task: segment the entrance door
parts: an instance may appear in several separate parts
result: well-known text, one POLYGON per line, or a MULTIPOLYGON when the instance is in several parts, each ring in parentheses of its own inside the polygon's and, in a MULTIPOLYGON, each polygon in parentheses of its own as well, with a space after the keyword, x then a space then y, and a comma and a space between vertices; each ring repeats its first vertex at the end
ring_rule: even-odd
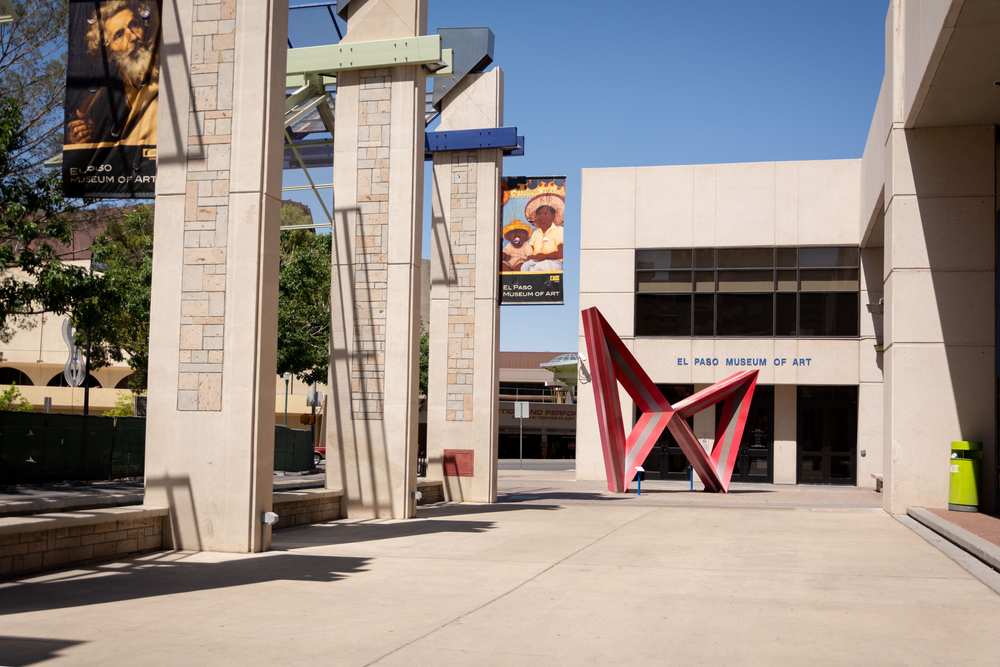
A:
MULTIPOLYGON (((680 447, 668 429, 665 429, 654 446, 650 451, 642 465, 645 471, 644 479, 677 480, 687 480, 690 473, 687 459, 680 447)), ((690 396, 694 393, 693 385, 657 384, 658 388, 669 403, 673 405, 690 396)), ((636 422, 642 413, 636 407, 636 422)), ((688 425, 693 427, 693 417, 688 417, 688 425)))
POLYGON ((809 387, 799 386, 797 393, 797 484, 837 484, 856 485, 857 417, 857 404, 858 390, 857 386, 841 387, 809 387))
MULTIPOLYGON (((756 385, 754 392, 731 481, 740 482, 773 483, 773 462, 774 386, 756 385)), ((722 411, 721 404, 716 404, 716 432, 717 432, 722 411)))

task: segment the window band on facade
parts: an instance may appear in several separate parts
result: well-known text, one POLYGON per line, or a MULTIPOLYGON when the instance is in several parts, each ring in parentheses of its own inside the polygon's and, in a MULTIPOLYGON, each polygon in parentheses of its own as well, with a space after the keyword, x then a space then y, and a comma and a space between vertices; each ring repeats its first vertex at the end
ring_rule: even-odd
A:
POLYGON ((725 337, 858 337, 860 324, 860 252, 858 246, 804 246, 800 247, 780 247, 645 249, 636 251, 635 336, 725 337))

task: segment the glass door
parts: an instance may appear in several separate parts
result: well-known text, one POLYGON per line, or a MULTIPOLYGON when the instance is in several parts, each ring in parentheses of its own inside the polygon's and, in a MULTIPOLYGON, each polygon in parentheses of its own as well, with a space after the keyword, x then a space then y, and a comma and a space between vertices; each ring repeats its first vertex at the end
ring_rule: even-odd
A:
MULTIPOLYGON (((650 451, 643 465, 645 472, 645 479, 678 480, 686 480, 689 476, 689 467, 687 459, 680 447, 668 429, 665 429, 654 446, 650 451)), ((694 393, 693 385, 663 384, 656 384, 658 388, 669 403, 673 405, 690 396, 694 393)), ((693 426, 693 416, 687 419, 689 426, 693 426)), ((636 407, 636 422, 641 412, 636 407)))
POLYGON ((856 485, 857 413, 857 387, 807 387, 799 386, 797 395, 797 484, 835 484, 856 485))
MULTIPOLYGON (((773 479, 774 399, 774 386, 756 385, 751 403, 732 478, 733 482, 772 483, 773 479)), ((722 404, 716 404, 716 432, 721 419, 722 404)))

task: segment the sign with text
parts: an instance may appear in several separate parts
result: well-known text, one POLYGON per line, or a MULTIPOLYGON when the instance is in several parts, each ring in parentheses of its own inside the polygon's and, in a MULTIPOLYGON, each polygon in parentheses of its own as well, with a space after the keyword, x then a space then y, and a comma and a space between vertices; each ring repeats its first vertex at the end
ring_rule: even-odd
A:
POLYGON ((565 209, 565 176, 545 177, 504 177, 501 181, 502 207, 502 222, 500 282, 501 286, 500 305, 545 304, 562 304, 564 300, 563 275, 563 228, 565 209))
POLYGON ((63 189, 67 197, 106 198, 153 198, 155 194, 161 0, 70 0, 63 158, 63 189))

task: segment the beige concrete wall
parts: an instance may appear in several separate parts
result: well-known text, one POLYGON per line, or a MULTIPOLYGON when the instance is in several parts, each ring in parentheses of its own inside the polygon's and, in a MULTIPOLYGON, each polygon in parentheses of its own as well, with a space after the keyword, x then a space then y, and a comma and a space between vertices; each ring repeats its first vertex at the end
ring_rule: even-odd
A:
MULTIPOLYGON (((951 440, 979 440, 995 451, 995 209, 995 130, 990 127, 892 130, 887 156, 891 187, 887 192, 885 244, 885 434, 884 455, 886 511, 901 513, 909 506, 946 507, 949 481, 948 459, 951 440)), ((991 506, 995 487, 987 495, 991 506)))
MULTIPOLYGON (((863 246, 868 246, 876 224, 884 206, 885 170, 885 146, 891 122, 889 118, 889 104, 886 77, 883 81, 876 104, 861 162, 860 207, 858 219, 860 224, 859 237, 863 246)), ((877 238, 877 245, 881 245, 881 240, 877 238)))
MULTIPOLYGON (((497 242, 500 237, 499 180, 502 174, 502 153, 498 150, 439 152, 434 157, 432 250, 431 321, 427 424, 428 478, 443 480, 445 500, 496 502, 497 469, 499 353, 498 259, 497 242), (445 449, 473 449, 474 476, 444 476, 443 458, 445 449)), ((440 131, 503 126, 503 72, 498 67, 488 73, 468 75, 442 102, 440 131)))
MULTIPOLYGON (((635 248, 800 245, 859 245, 858 211, 862 209, 862 160, 819 161, 675 166, 583 170, 581 225, 581 310, 596 305, 656 383, 678 382, 706 386, 749 367, 760 370, 758 384, 776 386, 775 482, 795 483, 795 385, 859 385, 863 375, 870 381, 881 381, 875 353, 873 324, 865 340, 815 339, 634 338, 635 248), (718 359, 718 365, 698 364, 702 359, 718 359), (748 367, 735 360, 754 359, 748 367), (615 233, 607 233, 610 219, 615 233)), ((582 384, 579 394, 577 468, 578 479, 604 479, 604 468, 591 389, 582 384)), ((879 297, 865 288, 860 296, 862 304, 879 297)), ((631 415, 631 402, 623 392, 624 414, 631 415)), ((580 322, 580 350, 586 349, 580 322)))
POLYGON ((145 503, 171 508, 164 543, 175 548, 241 552, 266 550, 270 535, 261 522, 261 513, 270 509, 272 502, 274 378, 276 361, 277 282, 281 176, 280 155, 287 27, 287 2, 264 0, 225 0, 219 6, 183 1, 164 14, 159 114, 158 169, 152 293, 145 503))
POLYGON ((895 0, 890 7, 890 15, 895 9, 900 15, 898 21, 902 31, 903 55, 902 62, 896 62, 902 69, 900 78, 904 88, 902 96, 902 117, 909 121, 908 126, 916 119, 933 77, 944 55, 965 0, 895 0))

